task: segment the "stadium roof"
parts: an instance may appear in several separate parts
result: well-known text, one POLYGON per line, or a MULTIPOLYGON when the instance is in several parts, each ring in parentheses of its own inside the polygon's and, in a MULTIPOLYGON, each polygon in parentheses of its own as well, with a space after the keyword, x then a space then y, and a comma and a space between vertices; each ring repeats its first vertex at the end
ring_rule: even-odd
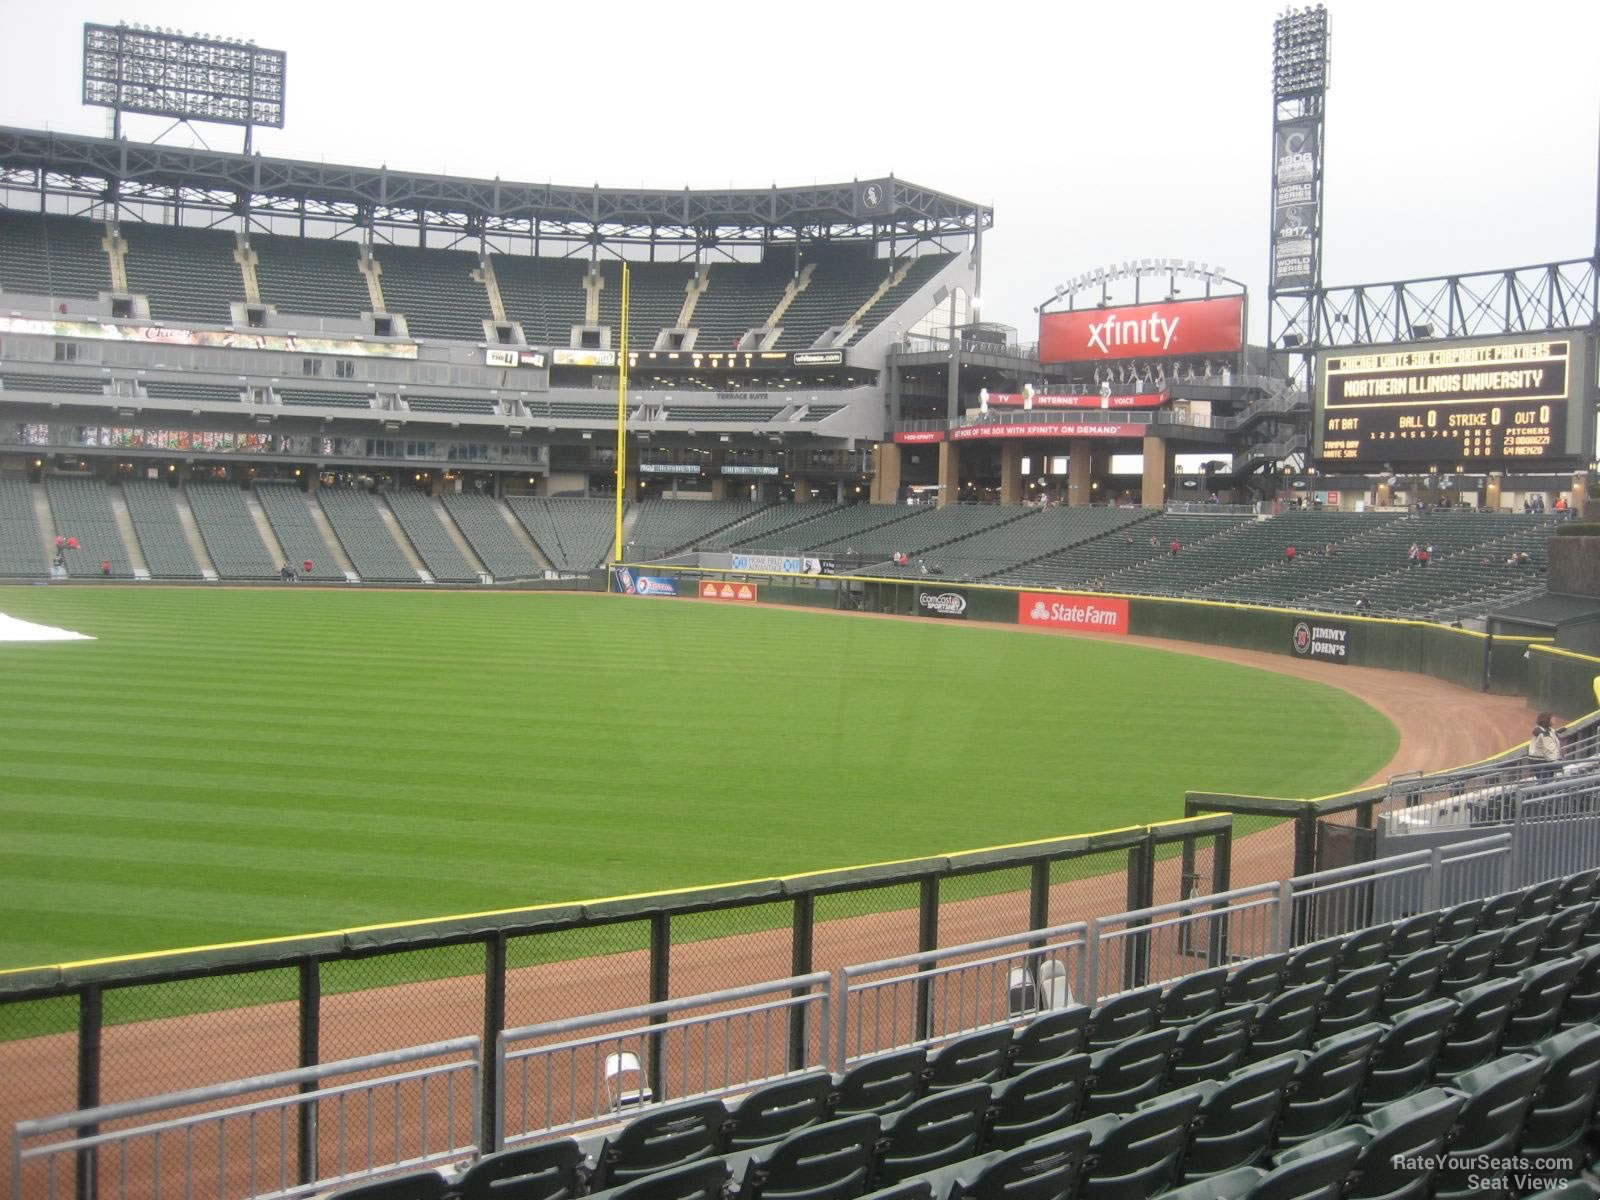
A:
POLYGON ((501 233, 608 241, 760 241, 778 235, 830 238, 924 238, 969 234, 993 224, 993 209, 891 177, 794 188, 683 190, 624 189, 486 180, 284 159, 0 126, 0 187, 82 199, 86 204, 118 201, 174 205, 255 217, 303 217, 365 225, 454 230, 463 235, 501 233))

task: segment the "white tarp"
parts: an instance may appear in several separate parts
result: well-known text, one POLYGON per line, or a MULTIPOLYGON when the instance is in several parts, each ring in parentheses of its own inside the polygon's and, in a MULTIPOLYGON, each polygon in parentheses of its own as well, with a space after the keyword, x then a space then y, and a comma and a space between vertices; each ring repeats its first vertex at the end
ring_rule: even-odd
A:
POLYGON ((0 643, 13 642, 66 641, 75 640, 95 640, 93 636, 22 620, 0 613, 0 643))

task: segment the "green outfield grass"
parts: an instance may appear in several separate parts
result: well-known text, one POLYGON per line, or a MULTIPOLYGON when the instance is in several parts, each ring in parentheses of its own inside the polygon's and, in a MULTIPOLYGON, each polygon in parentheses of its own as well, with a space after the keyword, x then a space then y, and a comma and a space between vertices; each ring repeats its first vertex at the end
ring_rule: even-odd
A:
POLYGON ((93 634, 97 642, 0 645, 0 778, 0 968, 781 874, 1074 833, 1180 816, 1184 789, 1308 796, 1358 784, 1394 753, 1397 731, 1375 711, 1333 687, 1165 651, 934 621, 893 622, 685 601, 548 594, 124 588, 0 588, 0 613, 93 634))

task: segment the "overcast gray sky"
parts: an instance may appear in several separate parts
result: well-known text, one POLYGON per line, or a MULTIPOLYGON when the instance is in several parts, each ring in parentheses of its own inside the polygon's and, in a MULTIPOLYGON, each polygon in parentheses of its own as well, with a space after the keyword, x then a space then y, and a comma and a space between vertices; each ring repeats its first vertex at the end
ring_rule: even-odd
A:
MULTIPOLYGON (((105 113, 80 104, 81 23, 120 20, 253 39, 288 52, 287 129, 257 135, 263 154, 534 181, 625 186, 757 186, 834 181, 889 173, 996 207, 996 230, 985 246, 984 316, 1034 334, 1033 306, 1060 280, 1125 257, 1184 257, 1221 265, 1252 287, 1254 336, 1262 336, 1269 203, 1271 22, 1284 5, 1266 0, 1013 3, 738 3, 436 6, 334 4, 292 0, 247 9, 188 0, 36 4, 0 1, 0 123, 104 134, 105 113)), ((1324 281, 1355 283, 1586 256, 1594 245, 1600 5, 1592 0, 1524 0, 1515 4, 1333 0, 1324 281)), ((128 136, 153 138, 167 123, 130 117, 128 136)), ((212 147, 238 148, 238 131, 203 127, 212 147)))

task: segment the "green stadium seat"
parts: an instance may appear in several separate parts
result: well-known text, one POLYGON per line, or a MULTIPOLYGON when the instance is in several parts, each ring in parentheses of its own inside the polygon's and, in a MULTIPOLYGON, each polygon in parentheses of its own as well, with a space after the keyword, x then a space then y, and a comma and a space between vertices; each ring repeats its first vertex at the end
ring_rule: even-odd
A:
POLYGON ((1248 1046, 1256 1014, 1252 1006, 1241 1006, 1212 1013, 1180 1028, 1179 1037, 1171 1056, 1167 1080, 1168 1088, 1177 1088, 1204 1081, 1220 1079, 1229 1074, 1240 1062, 1248 1046))
POLYGON ((719 1100, 703 1100, 665 1108, 636 1117, 619 1131, 606 1137, 598 1153, 590 1187, 595 1191, 616 1188, 661 1171, 721 1157, 727 1110, 719 1100))
POLYGON ((1446 1079, 1479 1066, 1494 1057, 1521 987, 1518 980, 1501 979, 1490 981, 1465 989, 1454 996, 1458 1008, 1435 1060, 1435 1079, 1446 1079))
POLYGON ((1596 890, 1600 887, 1600 868, 1592 868, 1572 875, 1561 881, 1557 901, 1558 907, 1566 907, 1592 900, 1600 899, 1596 890))
POLYGON ((1435 910, 1414 915, 1398 922, 1392 927, 1386 953, 1389 960, 1396 963, 1416 953, 1434 946, 1437 940, 1443 912, 1435 910))
POLYGON ((1552 915, 1559 903, 1562 887, 1562 880, 1547 880, 1521 889, 1522 897, 1518 909, 1518 917, 1524 920, 1552 915))
POLYGON ((1435 944, 1452 945, 1478 931, 1478 919, 1484 907, 1483 899, 1474 899, 1448 907, 1441 911, 1435 933, 1435 944))
POLYGON ((1011 1149, 1072 1123, 1078 1117, 1091 1067, 1090 1057, 1085 1054, 1074 1054, 1036 1065, 995 1085, 992 1090, 988 1145, 995 1149, 1011 1149))
POLYGON ((1303 1050, 1311 1044, 1325 986, 1319 983, 1290 988, 1280 993, 1258 1008, 1245 1058, 1245 1062, 1256 1062, 1291 1051, 1303 1050))
POLYGON ((1231 972, 1223 993, 1223 1005, 1229 1007, 1245 1004, 1263 1004, 1276 997, 1283 988, 1283 972, 1288 956, 1283 954, 1273 954, 1241 964, 1231 972))
POLYGON ((1342 941, 1338 939, 1328 939, 1304 946, 1289 952, 1283 969, 1283 984, 1286 989, 1310 984, 1326 984, 1331 981, 1339 966, 1339 957, 1342 941))
POLYGON ((1110 997, 1094 1007, 1089 1016, 1087 1031, 1088 1046, 1092 1050, 1099 1050, 1154 1029, 1158 1022, 1162 994, 1160 988, 1151 986, 1110 997))
POLYGON ((486 1155, 467 1169, 449 1189, 454 1200, 566 1200, 583 1195, 585 1190, 584 1153, 574 1139, 560 1139, 486 1155))
MULTIPOLYGON (((1166 987, 1159 1009, 1159 1022, 1164 1025, 1184 1025, 1198 1020, 1224 1008, 1223 998, 1230 978, 1226 968, 1218 967, 1205 970, 1176 981, 1166 987)), ((1248 1000, 1240 1003, 1255 1003, 1248 1000)))
POLYGON ((1547 1064, 1532 1108, 1527 1114, 1518 1144, 1518 1153, 1530 1159, 1567 1159, 1579 1165, 1588 1157, 1584 1144, 1590 1133, 1597 1095, 1600 1091, 1600 1027, 1586 1022, 1560 1032, 1538 1043, 1533 1049, 1547 1064))
POLYGON ((1417 1167, 1413 1160, 1439 1158, 1467 1097, 1439 1088, 1432 1088, 1372 1111, 1361 1124, 1344 1127, 1280 1153, 1274 1162, 1286 1167, 1341 1145, 1358 1147, 1358 1158, 1347 1166, 1347 1182, 1342 1194, 1348 1200, 1427 1200, 1435 1172, 1417 1167))
POLYGON ((1505 936, 1505 929, 1475 933, 1452 944, 1443 964, 1438 984, 1439 993, 1445 995, 1457 995, 1463 990, 1479 985, 1489 978, 1499 947, 1505 936))
POLYGON ((1352 1029, 1373 1019, 1383 1001, 1385 984, 1394 970, 1390 963, 1380 961, 1372 965, 1353 970, 1339 968, 1339 972, 1324 994, 1313 1036, 1314 1041, 1352 1029))
POLYGON ((723 1200, 729 1177, 729 1166, 722 1158, 712 1158, 652 1173, 630 1183, 602 1192, 591 1194, 613 1200, 723 1200))
POLYGON ((977 1083, 994 1083, 1005 1076, 1010 1060, 1014 1034, 1009 1026, 966 1035, 949 1042, 928 1056, 926 1072, 926 1088, 935 1091, 977 1083))
POLYGON ((1202 1099, 1191 1090, 1164 1095, 1142 1106, 1138 1111, 1124 1116, 1105 1116, 1083 1123, 1091 1135, 1089 1156, 1077 1200, 1147 1200, 1175 1182, 1189 1139, 1189 1127, 1202 1099))
POLYGON ((1583 965, 1581 960, 1574 956, 1525 968, 1519 976, 1521 987, 1501 1039, 1501 1049, 1524 1050, 1546 1037, 1555 1030, 1567 997, 1572 991, 1583 965))
POLYGON ((986 1085, 976 1084, 938 1092, 919 1100, 885 1120, 876 1180, 879 1186, 899 1183, 909 1178, 975 1156, 981 1148, 991 1091, 986 1085))
POLYGON ((327 1195, 324 1200, 439 1200, 446 1195, 446 1183, 437 1171, 422 1170, 340 1189, 327 1195))
POLYGON ((863 1200, 936 1200, 930 1183, 926 1179, 916 1178, 898 1184, 878 1189, 868 1194, 863 1200))
POLYGON ((1383 963, 1389 958, 1389 947, 1394 929, 1388 925, 1381 925, 1351 933, 1341 940, 1338 949, 1336 969, 1340 974, 1383 963))
POLYGON ((1339 1200, 1352 1166, 1360 1154, 1360 1147, 1347 1141, 1328 1146, 1268 1171, 1251 1166, 1188 1184, 1163 1194, 1162 1200, 1339 1200))
POLYGON ((776 1142, 800 1130, 814 1126, 828 1119, 833 1080, 827 1072, 814 1072, 794 1078, 783 1080, 757 1088, 733 1104, 730 1113, 730 1129, 725 1140, 726 1150, 737 1152, 776 1142))
POLYGON ((1437 945, 1422 949, 1394 962, 1394 970, 1386 982, 1380 1006, 1380 1019, 1393 1020, 1405 1011, 1434 998, 1450 947, 1437 945))
POLYGON ((987 1155, 953 1170, 956 1177, 945 1196, 947 1200, 1065 1200, 1076 1194, 1090 1146, 1091 1132, 1079 1124, 1033 1140, 1017 1148, 987 1155))
POLYGON ((1087 1049, 1087 1029, 1090 1009, 1086 1006, 1074 1005, 1067 1008, 1042 1013, 1015 1031, 1012 1050, 1012 1069, 1014 1073, 1069 1054, 1074 1054, 1087 1049))
POLYGON ((1576 954, 1580 964, 1579 970, 1563 1007, 1560 1019, 1560 1024, 1567 1025, 1600 1020, 1600 945, 1585 947, 1576 954))
POLYGON ((1193 1180, 1259 1164, 1268 1154, 1293 1078, 1303 1059, 1299 1054, 1287 1054, 1239 1069, 1225 1080, 1201 1083, 1189 1089, 1202 1097, 1183 1165, 1185 1180, 1193 1180))
POLYGON ((1361 1095, 1361 1108, 1369 1110, 1401 1100, 1424 1088, 1433 1077, 1436 1057, 1459 1007, 1454 1000, 1440 999, 1416 1006, 1399 1015, 1385 1031, 1374 1051, 1367 1079, 1361 1095))
POLYGON ((1586 1179, 1577 1179, 1564 1184, 1532 1193, 1523 1200, 1600 1200, 1600 1185, 1586 1179))
POLYGON ((1166 1077, 1170 1057, 1180 1035, 1176 1029, 1166 1028, 1135 1036, 1092 1054, 1090 1074, 1086 1084, 1088 1092, 1082 1110, 1087 1117, 1129 1112, 1161 1091, 1166 1077))
POLYGON ((1347 1121, 1357 1110, 1372 1058, 1385 1029, 1381 1024, 1370 1023, 1325 1039, 1314 1045, 1299 1066, 1285 1107, 1275 1132, 1275 1144, 1280 1147, 1289 1146, 1333 1130, 1347 1121))
POLYGON ((1477 927, 1480 932, 1509 929, 1523 919, 1521 909, 1525 894, 1519 890, 1497 895, 1486 899, 1477 919, 1477 927))
MULTIPOLYGON (((1467 1096, 1450 1141, 1451 1161, 1446 1163, 1435 1181, 1434 1200, 1498 1200, 1511 1190, 1487 1186, 1486 1172, 1466 1166, 1474 1159, 1505 1157, 1515 1150, 1527 1115, 1535 1101, 1539 1084, 1549 1062, 1538 1055, 1510 1054, 1454 1078, 1451 1087, 1467 1096)), ((1505 1177, 1511 1173, 1494 1172, 1491 1177, 1505 1177)))
POLYGON ((737 1190, 738 1200, 854 1200, 870 1187, 881 1126, 877 1118, 869 1114, 840 1118, 794 1133, 777 1144, 757 1150, 749 1159, 737 1190))
POLYGON ((1593 901, 1571 904, 1559 910, 1551 916, 1537 954, 1537 961, 1547 961, 1577 953, 1582 945, 1598 906, 1593 901))
POLYGON ((1506 931, 1504 939, 1497 948, 1490 972, 1491 977, 1508 977, 1517 975, 1533 964, 1537 957, 1550 921, 1550 917, 1540 916, 1521 921, 1506 931))
POLYGON ((864 1114, 886 1115, 903 1109, 921 1097, 925 1089, 926 1053, 921 1047, 872 1056, 835 1077, 831 1109, 836 1116, 864 1114))

